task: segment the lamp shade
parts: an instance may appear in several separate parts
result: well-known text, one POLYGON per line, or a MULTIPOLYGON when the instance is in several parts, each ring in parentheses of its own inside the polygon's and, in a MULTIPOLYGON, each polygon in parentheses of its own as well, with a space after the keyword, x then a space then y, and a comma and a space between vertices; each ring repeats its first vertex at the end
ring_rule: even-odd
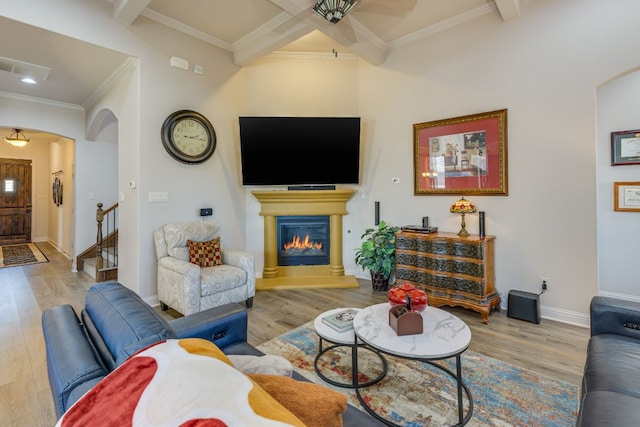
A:
POLYGON ((313 7, 314 12, 326 19, 328 21, 334 24, 338 22, 356 5, 357 1, 353 0, 320 0, 313 7))
POLYGON ((14 129, 10 136, 4 137, 4 140, 8 143, 16 147, 23 147, 28 143, 30 139, 23 133, 22 129, 14 129))
POLYGON ((467 200, 462 197, 462 198, 453 203, 450 208, 450 212, 453 213, 463 214, 472 213, 476 212, 476 205, 471 202, 467 200))

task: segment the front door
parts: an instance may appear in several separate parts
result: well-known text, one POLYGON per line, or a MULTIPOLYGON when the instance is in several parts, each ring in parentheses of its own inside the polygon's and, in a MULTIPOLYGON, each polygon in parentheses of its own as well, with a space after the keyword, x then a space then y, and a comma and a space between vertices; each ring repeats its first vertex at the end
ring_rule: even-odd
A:
POLYGON ((0 244, 26 243, 31 241, 31 181, 32 171, 31 160, 11 159, 0 159, 0 244))

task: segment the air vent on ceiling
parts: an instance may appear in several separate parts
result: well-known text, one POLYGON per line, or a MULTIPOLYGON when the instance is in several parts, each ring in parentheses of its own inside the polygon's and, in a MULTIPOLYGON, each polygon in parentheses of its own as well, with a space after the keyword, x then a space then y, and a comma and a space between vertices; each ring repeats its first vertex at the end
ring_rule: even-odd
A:
POLYGON ((30 77, 36 80, 42 81, 47 79, 50 72, 51 72, 51 68, 4 57, 0 57, 0 70, 3 71, 13 73, 25 77, 30 77))

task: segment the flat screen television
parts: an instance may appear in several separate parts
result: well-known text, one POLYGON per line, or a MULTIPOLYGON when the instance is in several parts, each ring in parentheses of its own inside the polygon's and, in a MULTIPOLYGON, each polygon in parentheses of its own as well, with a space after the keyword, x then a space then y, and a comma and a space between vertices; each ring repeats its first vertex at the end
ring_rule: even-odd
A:
POLYGON ((352 117, 239 117, 242 172, 242 185, 325 186, 339 184, 359 184, 360 144, 360 118, 352 117))

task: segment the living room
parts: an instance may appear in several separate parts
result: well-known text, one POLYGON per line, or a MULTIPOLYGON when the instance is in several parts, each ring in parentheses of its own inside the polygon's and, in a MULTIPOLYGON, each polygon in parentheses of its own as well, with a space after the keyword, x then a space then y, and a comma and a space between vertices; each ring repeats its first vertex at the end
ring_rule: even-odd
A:
MULTIPOLYGON (((468 196, 487 216, 487 233, 496 236, 496 285, 504 301, 511 288, 540 293, 540 276, 549 278, 549 289, 541 297, 542 317, 587 326, 590 299, 597 294, 640 300, 633 272, 640 224, 633 213, 613 211, 613 183, 638 180, 638 166, 611 167, 610 132, 637 129, 638 60, 629 52, 637 52, 640 39, 634 13, 638 7, 632 0, 608 2, 570 0, 520 1, 520 17, 504 23, 496 11, 391 50, 382 64, 375 66, 350 54, 293 57, 275 53, 241 67, 235 64, 231 53, 141 16, 131 27, 113 20, 111 3, 104 1, 45 3, 29 0, 0 4, 1 16, 118 52, 132 58, 115 85, 85 110, 76 106, 44 104, 9 94, 0 95, 1 126, 44 130, 75 140, 75 175, 67 174, 74 198, 75 220, 71 223, 71 207, 61 221, 69 229, 68 256, 72 257, 92 243, 96 231, 83 223, 85 214, 91 216, 97 202, 86 197, 104 184, 93 172, 102 162, 93 139, 98 134, 117 140, 117 187, 105 204, 121 201, 121 266, 118 279, 153 304, 155 297, 155 257, 151 232, 167 222, 198 219, 198 209, 211 206, 224 231, 223 246, 255 253, 257 272, 263 268, 263 225, 258 202, 240 180, 238 117, 242 115, 354 116, 363 118, 361 179, 344 218, 344 263, 347 273, 367 278, 352 258, 363 231, 374 223, 374 202, 380 201, 382 218, 394 225, 416 224, 425 215, 442 231, 457 231, 461 218, 448 212, 457 195, 414 196, 412 124, 508 108, 508 196, 468 196), (219 142, 213 158, 201 165, 181 165, 167 154, 160 141, 160 125, 169 114, 183 108, 197 110, 212 120, 219 142), (203 77, 169 66, 174 54, 204 66, 203 77), (169 193, 167 203, 149 203, 148 194, 159 191, 169 193), (114 122, 104 121, 104 111, 111 112, 114 122)), ((58 222, 44 221, 39 236, 56 243, 58 222)), ((44 209, 50 186, 41 184, 36 195, 44 209)), ((477 233, 478 216, 468 215, 467 227, 477 233)), ((0 156, 23 156, 3 145, 0 156)))
MULTIPOLYGON (((487 216, 487 233, 496 236, 496 284, 503 297, 511 289, 540 292, 540 276, 549 278, 549 290, 540 298, 544 317, 586 325, 589 299, 598 293, 637 298, 630 254, 637 253, 637 240, 631 238, 638 226, 632 213, 612 212, 612 182, 633 180, 637 166, 610 167, 609 132, 636 128, 634 106, 627 101, 634 88, 636 62, 629 55, 636 40, 633 25, 623 25, 633 4, 625 1, 607 6, 594 2, 521 2, 520 17, 504 23, 496 12, 392 50, 382 65, 376 67, 351 55, 292 58, 284 54, 267 56, 244 67, 234 65, 230 53, 140 16, 140 22, 125 28, 111 17, 110 3, 97 1, 79 5, 73 2, 29 8, 10 4, 2 5, 1 15, 136 57, 116 86, 85 112, 59 105, 37 106, 23 99, 1 97, 3 125, 46 130, 76 140, 75 225, 72 257, 92 243, 95 233, 81 218, 91 217, 96 201, 86 197, 104 184, 91 173, 101 163, 87 137, 106 110, 116 115, 118 151, 118 189, 105 204, 121 201, 120 280, 151 301, 156 293, 151 231, 169 221, 196 219, 199 207, 211 207, 225 231, 223 245, 255 252, 258 272, 262 267, 262 218, 258 215, 259 204, 240 180, 238 115, 362 116, 361 179, 344 220, 344 262, 347 273, 366 277, 351 258, 363 230, 373 224, 374 201, 381 203, 381 217, 393 225, 415 224, 424 215, 442 230, 455 231, 460 219, 447 211, 456 196, 413 196, 413 124, 508 108, 508 196, 470 197, 487 216), (159 139, 159 128, 166 116, 182 107, 199 111, 213 122, 219 141, 216 153, 207 163, 194 166, 179 164, 167 155, 159 139), (202 64, 207 71, 203 77, 168 66, 174 54, 202 64), (167 191, 167 203, 148 203, 148 192, 167 191), (68 25, 62 17, 70 15, 93 25, 68 25), (604 37, 600 28, 616 27, 604 37)), ((477 215, 467 219, 470 230, 477 230, 477 215)), ((37 197, 46 197, 46 186, 37 197)))

